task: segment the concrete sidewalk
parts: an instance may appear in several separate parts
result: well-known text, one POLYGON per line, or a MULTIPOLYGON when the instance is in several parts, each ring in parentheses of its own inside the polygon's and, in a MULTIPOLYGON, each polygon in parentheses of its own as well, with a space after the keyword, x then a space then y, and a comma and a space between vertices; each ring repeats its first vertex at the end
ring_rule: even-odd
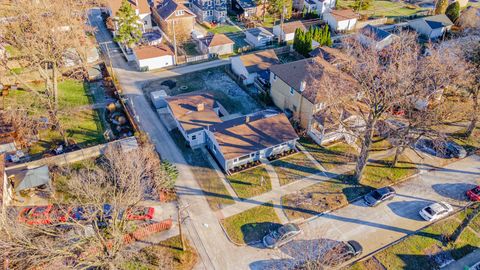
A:
MULTIPOLYGON (((446 266, 447 267, 442 268, 442 270, 457 270, 468 269, 477 263, 480 262, 480 249, 478 249, 457 261, 455 261, 446 266)), ((474 270, 476 269, 471 269, 474 270)))

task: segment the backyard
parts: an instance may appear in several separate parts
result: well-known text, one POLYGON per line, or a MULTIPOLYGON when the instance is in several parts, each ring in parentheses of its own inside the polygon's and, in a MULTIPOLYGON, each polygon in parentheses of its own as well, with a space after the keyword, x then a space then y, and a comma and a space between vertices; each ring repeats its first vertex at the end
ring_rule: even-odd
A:
POLYGON ((357 270, 386 269, 405 269, 409 270, 424 269, 438 269, 440 265, 448 260, 453 259, 458 260, 479 247, 480 243, 479 232, 480 234, 480 217, 475 218, 472 223, 463 233, 456 243, 451 243, 445 242, 445 236, 451 235, 455 229, 459 226, 466 214, 473 210, 469 209, 466 211, 462 211, 449 218, 434 224, 420 231, 400 242, 374 255, 373 258, 355 264, 351 269, 357 270))
POLYGON ((269 202, 240 213, 221 220, 221 223, 229 237, 232 241, 238 244, 248 244, 262 240, 262 239, 269 231, 274 230, 281 226, 280 221, 274 210, 271 202, 269 202))
POLYGON ((242 199, 253 197, 261 194, 271 190, 272 189, 271 182, 270 178, 264 166, 257 166, 257 167, 239 172, 229 176, 227 178, 238 197, 242 199))
MULTIPOLYGON (((377 1, 372 1, 372 5, 366 10, 361 10, 359 13, 366 16, 373 17, 387 17, 392 18, 399 17, 403 17, 415 15, 427 10, 426 8, 422 8, 415 5, 409 4, 402 1, 397 1, 375 0, 377 1)), ((355 1, 351 0, 340 0, 337 4, 337 8, 344 9, 353 7, 355 1)))
POLYGON ((321 171, 317 168, 316 164, 309 159, 304 153, 300 152, 274 161, 270 164, 274 167, 279 179, 281 185, 285 185, 296 181, 302 179, 311 175, 320 173, 321 171))
POLYGON ((146 93, 163 89, 170 96, 197 91, 206 91, 211 92, 218 101, 230 114, 237 113, 248 114, 263 109, 262 105, 251 97, 226 74, 223 67, 215 68, 191 73, 176 77, 149 82, 143 89, 146 93))

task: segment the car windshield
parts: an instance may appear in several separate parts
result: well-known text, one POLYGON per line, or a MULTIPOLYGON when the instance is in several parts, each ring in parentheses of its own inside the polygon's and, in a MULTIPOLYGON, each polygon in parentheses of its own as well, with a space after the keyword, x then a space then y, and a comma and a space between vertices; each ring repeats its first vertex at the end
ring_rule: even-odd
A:
POLYGON ((473 189, 473 192, 478 195, 480 194, 480 187, 477 187, 473 189))
POLYGON ((431 215, 434 215, 435 214, 434 210, 430 207, 426 207, 425 209, 425 213, 426 212, 431 215))
POLYGON ((378 190, 376 190, 372 193, 372 197, 376 199, 377 200, 381 199, 382 195, 378 190))

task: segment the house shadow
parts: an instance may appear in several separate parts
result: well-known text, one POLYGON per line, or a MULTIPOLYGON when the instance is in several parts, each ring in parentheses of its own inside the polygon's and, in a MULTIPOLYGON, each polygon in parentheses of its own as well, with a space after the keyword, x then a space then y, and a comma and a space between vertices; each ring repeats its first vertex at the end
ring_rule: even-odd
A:
POLYGON ((423 208, 431 204, 431 202, 422 200, 412 200, 414 201, 410 201, 392 202, 387 204, 387 205, 393 213, 394 213, 398 216, 409 219, 419 221, 424 221, 424 219, 419 215, 419 211, 423 208))
POLYGON ((460 201, 468 201, 466 194, 467 191, 476 187, 477 186, 473 184, 463 183, 448 183, 446 184, 436 184, 432 185, 433 190, 440 195, 447 198, 454 199, 460 201))
POLYGON ((249 223, 242 225, 240 229, 242 233, 244 242, 251 246, 259 247, 260 246, 255 244, 259 242, 260 241, 262 241, 263 237, 272 231, 274 231, 278 229, 278 228, 282 226, 280 223, 270 222, 258 222, 254 223, 249 223))

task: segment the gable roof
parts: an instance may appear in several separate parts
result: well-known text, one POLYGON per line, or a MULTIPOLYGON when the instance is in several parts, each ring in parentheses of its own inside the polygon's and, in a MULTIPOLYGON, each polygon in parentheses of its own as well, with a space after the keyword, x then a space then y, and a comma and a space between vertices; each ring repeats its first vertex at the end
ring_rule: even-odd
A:
POLYGON ((246 32, 256 37, 273 37, 274 35, 270 32, 264 28, 262 27, 256 27, 258 28, 253 28, 246 30, 246 32))
MULTIPOLYGON (((151 13, 150 8, 150 4, 149 6, 148 0, 127 0, 127 1, 134 9, 138 9, 140 14, 144 14, 151 13)), ((112 12, 112 16, 116 16, 116 14, 120 8, 122 4, 122 0, 107 0, 107 5, 111 10, 112 12)))
POLYGON ((439 14, 441 15, 436 15, 417 19, 415 20, 410 21, 410 22, 421 21, 425 22, 430 29, 439 29, 445 27, 452 26, 453 24, 449 18, 445 15, 443 14, 439 14))
POLYGON ((381 41, 391 36, 392 34, 388 32, 377 27, 373 26, 369 24, 370 25, 367 25, 360 30, 361 34, 376 41, 381 41))
POLYGON ((347 9, 343 9, 345 10, 332 10, 329 12, 335 19, 337 21, 351 20, 352 19, 359 18, 358 14, 356 14, 353 10, 347 9))
POLYGON ((296 29, 300 28, 302 31, 306 31, 308 29, 302 21, 292 21, 294 22, 285 23, 283 26, 283 32, 286 34, 294 33, 296 30, 296 29))
POLYGON ((223 122, 213 109, 219 107, 212 94, 204 92, 196 92, 165 98, 175 118, 180 124, 187 134, 197 131, 214 124, 223 122), (198 107, 199 105, 203 105, 203 110, 198 107))
POLYGON ((280 63, 280 62, 274 50, 270 49, 249 54, 242 55, 238 57, 241 61, 249 73, 253 73, 269 69, 272 65, 280 63))
POLYGON ((164 44, 158 44, 160 45, 143 46, 135 47, 133 50, 138 60, 141 60, 153 58, 167 55, 171 55, 173 56, 174 54, 170 47, 164 44))
POLYGON ((248 8, 253 8, 257 6, 255 2, 251 0, 236 0, 236 1, 243 10, 250 9, 248 8))
POLYGON ((163 20, 167 20, 175 11, 179 10, 183 10, 185 14, 181 15, 175 16, 175 18, 184 17, 195 17, 197 16, 182 3, 179 3, 173 0, 165 0, 161 2, 158 2, 155 8, 158 14, 163 20))
POLYGON ((225 35, 223 34, 215 34, 213 35, 204 37, 199 40, 208 47, 212 47, 224 45, 229 44, 234 44, 234 41, 233 41, 225 35))
POLYGON ((298 138, 297 134, 284 114, 266 110, 249 115, 237 118, 209 127, 209 131, 212 132, 225 159, 228 160, 247 155, 251 153, 287 142, 298 138))
POLYGON ((345 82, 348 87, 354 87, 355 80, 338 69, 321 57, 314 57, 316 58, 304 59, 279 65, 274 65, 269 70, 313 104, 321 102, 323 94, 328 90, 324 87, 332 87, 332 85, 325 85, 326 80, 345 82), (301 92, 301 86, 303 82, 305 88, 301 92))

